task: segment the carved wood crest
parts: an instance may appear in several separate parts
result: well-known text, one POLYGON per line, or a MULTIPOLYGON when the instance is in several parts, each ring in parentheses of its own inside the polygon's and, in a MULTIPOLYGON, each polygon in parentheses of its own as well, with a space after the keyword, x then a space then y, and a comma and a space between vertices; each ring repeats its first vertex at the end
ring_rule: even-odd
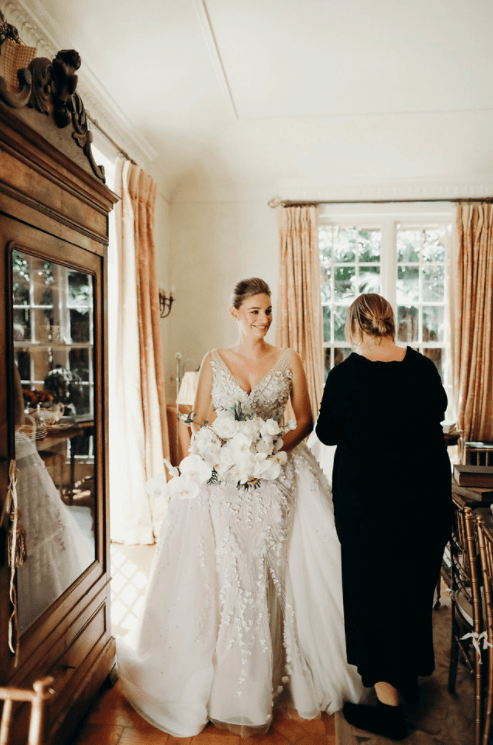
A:
MULTIPOLYGON (((0 76, 0 99, 13 108, 29 107, 49 116, 53 116, 53 120, 58 128, 65 128, 72 124, 74 130, 72 137, 87 157, 94 173, 101 181, 105 182, 104 168, 96 164, 91 148, 92 134, 88 127, 88 120, 82 99, 76 90, 78 78, 76 72, 81 64, 81 58, 75 50, 61 50, 51 62, 48 58, 39 57, 32 60, 28 67, 17 71, 19 87, 16 91, 9 91, 5 79, 0 76)), ((0 35, 2 33, 0 17, 0 35)))

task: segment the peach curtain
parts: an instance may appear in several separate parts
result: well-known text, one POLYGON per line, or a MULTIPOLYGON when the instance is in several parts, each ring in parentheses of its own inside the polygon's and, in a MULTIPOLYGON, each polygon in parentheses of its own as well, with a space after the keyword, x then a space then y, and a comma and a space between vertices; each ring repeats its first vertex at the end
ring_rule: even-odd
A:
POLYGON ((451 270, 452 324, 452 357, 454 390, 458 414, 458 425, 465 441, 493 441, 493 330, 492 326, 493 304, 493 205, 484 203, 460 204, 457 209, 456 232, 452 253, 451 270))
POLYGON ((128 185, 134 216, 136 275, 141 382, 141 394, 146 442, 145 453, 146 473, 149 479, 161 472, 163 454, 168 460, 170 455, 166 413, 165 384, 159 324, 160 324, 159 301, 155 267, 154 222, 154 214, 157 191, 157 184, 149 176, 136 165, 131 164, 129 170, 128 185))
POLYGON ((115 207, 116 245, 114 264, 111 269, 117 276, 113 292, 110 296, 111 312, 118 320, 110 362, 112 376, 109 393, 110 403, 110 471, 111 537, 114 541, 129 544, 152 544, 157 536, 162 517, 163 507, 158 500, 151 500, 144 487, 147 480, 164 472, 162 457, 170 455, 167 429, 165 400, 164 381, 159 333, 159 307, 155 276, 153 226, 156 189, 153 180, 131 162, 118 159, 116 176, 116 190, 122 200, 115 207))
POLYGON ((300 354, 305 369, 314 421, 317 417, 323 389, 323 345, 320 290, 320 267, 318 241, 318 208, 313 206, 281 207, 278 211, 280 240, 280 251, 276 342, 278 346, 292 348, 300 354))

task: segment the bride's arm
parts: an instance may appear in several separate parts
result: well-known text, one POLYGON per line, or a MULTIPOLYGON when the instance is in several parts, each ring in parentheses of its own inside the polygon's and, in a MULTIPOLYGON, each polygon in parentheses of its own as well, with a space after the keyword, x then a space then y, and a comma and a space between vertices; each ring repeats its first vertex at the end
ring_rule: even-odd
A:
POLYGON ((212 402, 212 390, 213 374, 211 360, 211 352, 208 352, 203 359, 200 370, 193 408, 193 412, 196 416, 192 425, 192 431, 197 432, 199 428, 206 420, 210 420, 216 416, 210 417, 211 406, 212 402))
POLYGON ((313 421, 307 384, 304 369, 300 357, 296 352, 292 351, 291 354, 290 366, 292 374, 292 381, 291 402, 297 425, 295 429, 286 433, 283 438, 283 446, 282 450, 289 451, 298 445, 313 430, 313 421))

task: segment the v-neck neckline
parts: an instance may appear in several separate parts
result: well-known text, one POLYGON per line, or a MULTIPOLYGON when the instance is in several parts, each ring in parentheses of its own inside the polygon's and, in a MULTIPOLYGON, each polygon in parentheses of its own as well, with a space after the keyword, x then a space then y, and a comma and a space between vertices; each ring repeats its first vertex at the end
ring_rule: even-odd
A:
POLYGON ((245 393, 249 398, 252 394, 275 369, 281 361, 290 350, 286 349, 279 358, 274 364, 252 389, 248 392, 246 391, 233 374, 224 360, 217 350, 214 350, 217 356, 226 370, 230 377, 240 390, 245 393))

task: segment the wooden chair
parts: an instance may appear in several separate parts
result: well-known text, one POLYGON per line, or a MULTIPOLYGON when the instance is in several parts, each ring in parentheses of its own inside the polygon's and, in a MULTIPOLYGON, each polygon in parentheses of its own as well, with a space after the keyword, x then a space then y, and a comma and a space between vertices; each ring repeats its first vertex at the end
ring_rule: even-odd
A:
POLYGON ((0 745, 8 745, 13 717, 14 702, 31 702, 31 710, 27 745, 43 745, 43 737, 45 710, 47 702, 53 694, 51 686, 54 681, 50 676, 37 681, 33 685, 33 691, 29 690, 10 687, 0 687, 0 701, 4 700, 2 715, 0 722, 0 745))
POLYGON ((485 616, 485 630, 487 646, 487 660, 488 658, 486 688, 484 692, 485 696, 483 711, 484 722, 482 744, 487 745, 491 728, 493 704, 493 533, 485 526, 483 516, 476 516, 481 571, 483 580, 485 616))
POLYGON ((461 461, 463 465, 472 465, 493 466, 493 442, 488 442, 461 441, 460 450, 461 448, 461 461))
POLYGON ((448 690, 454 694, 459 653, 461 653, 468 668, 475 679, 475 745, 480 745, 481 723, 481 700, 482 672, 481 655, 479 649, 479 638, 482 628, 482 615, 480 581, 480 572, 475 520, 471 509, 454 495, 454 516, 452 534, 450 542, 452 618, 452 632, 448 690), (462 638, 469 634, 468 640, 462 638))

